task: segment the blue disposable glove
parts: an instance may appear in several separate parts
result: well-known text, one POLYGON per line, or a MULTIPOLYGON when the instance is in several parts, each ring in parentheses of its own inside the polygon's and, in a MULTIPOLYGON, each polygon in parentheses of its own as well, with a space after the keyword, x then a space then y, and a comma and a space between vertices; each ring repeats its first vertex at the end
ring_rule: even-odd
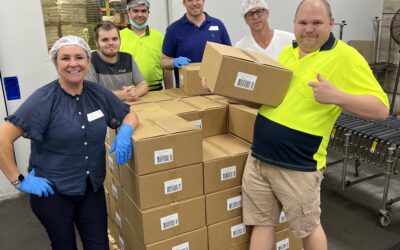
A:
POLYGON ((113 141, 112 145, 110 149, 110 153, 114 152, 115 150, 115 155, 116 161, 118 165, 122 165, 126 163, 132 156, 133 147, 132 140, 133 129, 130 125, 126 124, 122 124, 120 128, 119 127, 118 132, 116 136, 113 141))
POLYGON ((173 64, 175 68, 180 68, 182 66, 187 65, 192 61, 188 58, 184 57, 177 57, 179 58, 174 58, 173 60, 173 64))
POLYGON ((42 197, 43 194, 46 197, 48 197, 50 193, 52 196, 54 193, 51 182, 46 179, 47 178, 37 177, 35 175, 35 169, 32 169, 28 176, 26 176, 22 182, 21 182, 17 188, 21 191, 24 192, 37 195, 37 196, 42 197))

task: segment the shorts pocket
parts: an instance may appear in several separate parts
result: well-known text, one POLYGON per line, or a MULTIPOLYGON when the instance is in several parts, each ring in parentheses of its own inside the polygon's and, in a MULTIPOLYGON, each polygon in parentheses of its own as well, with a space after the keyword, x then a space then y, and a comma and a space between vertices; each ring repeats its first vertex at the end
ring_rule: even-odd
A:
POLYGON ((301 225, 301 231, 305 234, 307 235, 313 231, 320 223, 320 211, 321 211, 318 203, 316 202, 310 205, 303 205, 302 208, 302 213, 300 225, 301 225))

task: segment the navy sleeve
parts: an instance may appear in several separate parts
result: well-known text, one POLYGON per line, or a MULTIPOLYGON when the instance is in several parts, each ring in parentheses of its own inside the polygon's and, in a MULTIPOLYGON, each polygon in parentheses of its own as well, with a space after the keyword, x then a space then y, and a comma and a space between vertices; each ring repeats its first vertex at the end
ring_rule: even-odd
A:
POLYGON ((162 49, 162 53, 167 56, 170 57, 175 58, 176 56, 176 39, 174 30, 170 27, 168 27, 164 38, 162 49))
POLYGON ((110 90, 98 84, 98 85, 102 90, 103 91, 106 102, 107 107, 107 115, 108 119, 107 123, 109 127, 114 129, 119 127, 122 123, 122 122, 125 117, 130 111, 130 106, 118 99, 118 97, 110 90))
POLYGON ((50 98, 49 93, 44 93, 42 88, 33 93, 15 112, 15 113, 5 118, 16 126, 20 128, 24 131, 23 137, 36 141, 41 142, 43 141, 43 135, 46 129, 51 117, 51 112, 52 98, 50 98))

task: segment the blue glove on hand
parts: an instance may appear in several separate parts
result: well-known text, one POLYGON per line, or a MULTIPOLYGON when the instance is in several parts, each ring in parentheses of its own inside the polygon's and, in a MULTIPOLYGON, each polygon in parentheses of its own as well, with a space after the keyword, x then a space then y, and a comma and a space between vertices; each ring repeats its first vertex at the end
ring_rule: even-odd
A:
POLYGON ((49 192, 52 196, 54 194, 54 190, 51 186, 51 182, 46 179, 47 178, 37 177, 35 175, 35 169, 32 169, 32 170, 27 177, 26 176, 22 182, 21 182, 17 188, 21 191, 24 192, 37 195, 37 196, 42 197, 43 194, 45 197, 49 197, 49 192))
POLYGON ((110 153, 114 152, 115 150, 115 155, 116 161, 118 165, 122 165, 126 163, 132 156, 133 147, 132 140, 133 129, 130 125, 126 124, 122 124, 120 128, 119 127, 118 132, 114 140, 110 149, 110 153))
POLYGON ((173 64, 175 68, 180 68, 182 66, 187 65, 192 61, 188 58, 184 57, 180 57, 173 59, 173 64))

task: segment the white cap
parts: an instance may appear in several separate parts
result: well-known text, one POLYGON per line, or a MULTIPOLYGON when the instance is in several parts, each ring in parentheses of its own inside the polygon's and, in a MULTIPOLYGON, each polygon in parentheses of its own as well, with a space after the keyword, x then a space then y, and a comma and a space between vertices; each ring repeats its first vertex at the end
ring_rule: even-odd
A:
POLYGON ((263 1, 265 0, 243 0, 242 2, 241 11, 243 16, 252 9, 257 8, 263 8, 268 10, 269 9, 267 4, 263 1))
POLYGON ((90 58, 91 50, 89 46, 85 41, 85 40, 80 37, 71 35, 67 35, 69 36, 64 36, 57 40, 52 47, 49 52, 52 60, 55 61, 56 55, 59 49, 64 46, 71 45, 76 45, 84 49, 88 56, 90 58))
POLYGON ((150 2, 147 0, 132 0, 127 2, 126 9, 129 10, 129 8, 133 8, 139 5, 143 5, 142 4, 146 5, 147 8, 150 9, 150 2))

